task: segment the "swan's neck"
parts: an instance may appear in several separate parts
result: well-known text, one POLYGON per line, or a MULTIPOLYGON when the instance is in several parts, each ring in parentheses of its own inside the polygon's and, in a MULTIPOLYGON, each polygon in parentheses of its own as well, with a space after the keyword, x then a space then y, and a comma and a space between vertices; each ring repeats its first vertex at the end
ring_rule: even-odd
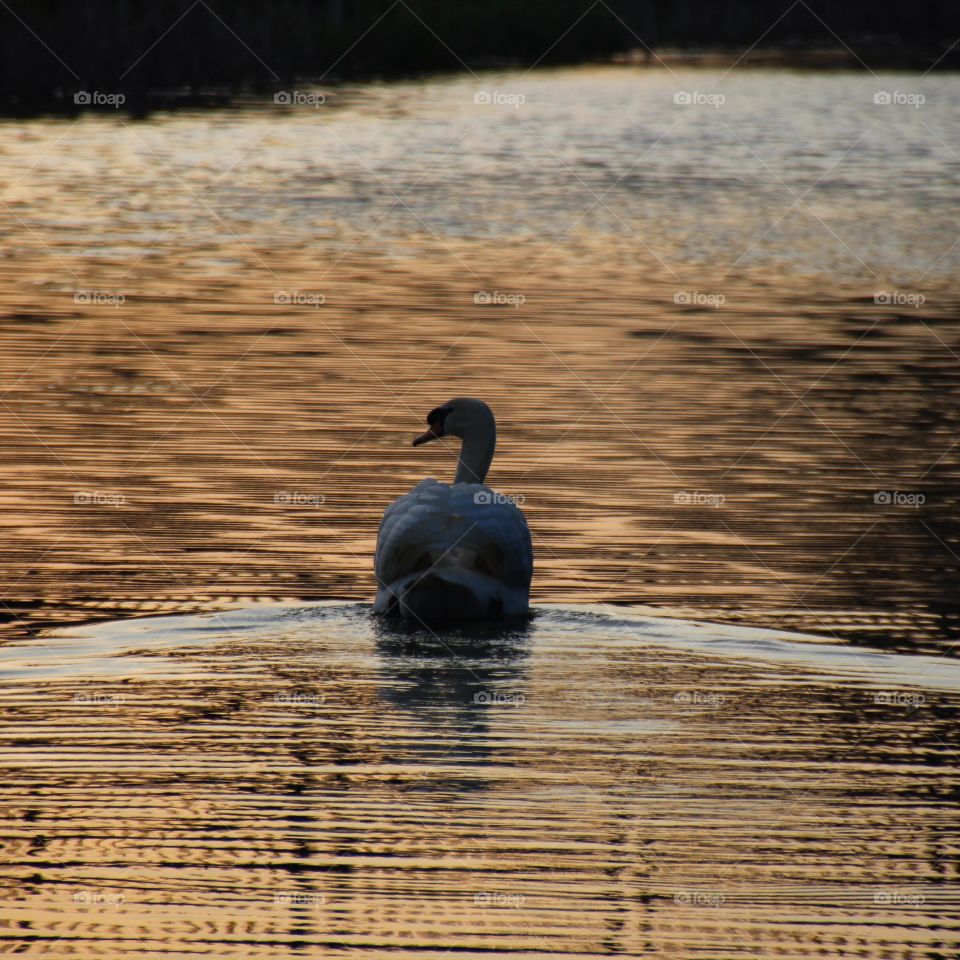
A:
POLYGON ((473 433, 463 438, 457 471, 453 483, 484 483, 488 471, 494 455, 496 442, 495 432, 491 431, 481 433, 473 433))

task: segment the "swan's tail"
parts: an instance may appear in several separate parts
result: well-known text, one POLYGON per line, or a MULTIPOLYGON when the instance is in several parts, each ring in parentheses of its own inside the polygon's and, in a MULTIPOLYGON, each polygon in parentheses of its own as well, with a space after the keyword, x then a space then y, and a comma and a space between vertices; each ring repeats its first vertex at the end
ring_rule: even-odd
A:
POLYGON ((520 615, 528 611, 528 599, 525 591, 508 588, 498 580, 477 571, 460 568, 445 568, 412 573, 381 589, 374 606, 376 612, 426 623, 434 621, 471 620, 520 615))

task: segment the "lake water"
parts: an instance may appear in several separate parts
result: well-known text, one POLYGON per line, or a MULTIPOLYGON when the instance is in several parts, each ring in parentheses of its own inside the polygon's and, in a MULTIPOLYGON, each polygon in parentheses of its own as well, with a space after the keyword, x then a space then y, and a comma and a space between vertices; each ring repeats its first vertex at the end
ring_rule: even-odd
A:
POLYGON ((509 628, 430 632, 377 624, 361 604, 263 606, 222 614, 130 620, 3 648, 3 763, 17 767, 4 792, 10 819, 4 838, 8 899, 1 942, 35 956, 304 956, 464 953, 533 956, 952 956, 960 944, 956 876, 956 719, 960 665, 931 658, 872 653, 766 631, 698 624, 599 606, 540 608, 532 621, 509 628))
POLYGON ((588 67, 328 89, 324 104, 124 117, 6 121, 0 143, 0 578, 0 756, 4 768, 1 951, 48 957, 125 956, 460 955, 945 958, 957 953, 958 490, 960 81, 954 76, 588 67), (426 474, 450 479, 456 455, 447 443, 411 449, 427 410, 461 393, 487 398, 501 426, 491 485, 522 498, 535 543, 534 619, 505 629, 430 633, 392 629, 368 617, 376 527, 385 506, 426 474))

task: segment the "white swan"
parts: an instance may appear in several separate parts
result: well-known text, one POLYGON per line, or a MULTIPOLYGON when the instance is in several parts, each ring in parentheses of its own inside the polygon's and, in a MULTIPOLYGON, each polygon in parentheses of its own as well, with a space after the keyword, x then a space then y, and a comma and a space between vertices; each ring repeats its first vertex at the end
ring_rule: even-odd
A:
POLYGON ((414 447, 448 435, 462 438, 459 463, 452 486, 428 477, 386 509, 379 531, 375 560, 378 593, 373 610, 420 621, 516 616, 528 612, 533 560, 531 538, 524 515, 511 499, 496 493, 483 484, 495 451, 496 427, 493 413, 483 401, 470 398, 456 398, 430 412, 427 419, 429 429, 413 441, 414 447))

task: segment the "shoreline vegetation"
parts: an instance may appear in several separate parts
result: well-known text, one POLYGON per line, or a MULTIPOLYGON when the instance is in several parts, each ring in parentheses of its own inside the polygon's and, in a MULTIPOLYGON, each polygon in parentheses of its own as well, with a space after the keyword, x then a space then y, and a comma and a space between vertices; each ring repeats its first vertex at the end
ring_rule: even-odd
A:
POLYGON ((811 3, 720 1, 675 5, 637 0, 600 0, 591 7, 580 0, 532 1, 520 8, 504 0, 283 0, 264 6, 245 0, 212 4, 195 0, 113 3, 95 0, 72 4, 59 0, 22 13, 0 10, 0 115, 71 114, 90 109, 139 115, 179 107, 225 106, 295 86, 403 78, 440 73, 594 62, 663 68, 676 65, 849 69, 960 70, 960 5, 942 0, 922 0, 916 4, 838 2, 822 13, 811 3))

